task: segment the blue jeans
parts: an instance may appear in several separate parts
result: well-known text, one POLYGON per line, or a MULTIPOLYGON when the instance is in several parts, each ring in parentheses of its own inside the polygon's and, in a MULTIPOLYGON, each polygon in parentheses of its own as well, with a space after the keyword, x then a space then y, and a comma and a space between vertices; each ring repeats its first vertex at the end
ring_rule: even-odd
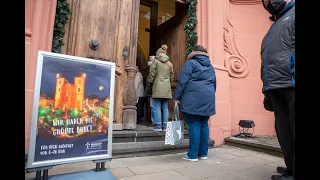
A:
POLYGON ((150 98, 151 114, 151 119, 153 124, 161 127, 163 121, 163 125, 165 128, 168 121, 169 117, 168 104, 168 99, 152 98, 150 98), (162 109, 163 115, 161 112, 162 109))
POLYGON ((209 128, 208 125, 209 116, 203 116, 193 115, 185 113, 181 113, 183 114, 184 121, 185 120, 189 126, 189 150, 187 155, 192 159, 196 159, 199 157, 206 157, 208 154, 209 128))

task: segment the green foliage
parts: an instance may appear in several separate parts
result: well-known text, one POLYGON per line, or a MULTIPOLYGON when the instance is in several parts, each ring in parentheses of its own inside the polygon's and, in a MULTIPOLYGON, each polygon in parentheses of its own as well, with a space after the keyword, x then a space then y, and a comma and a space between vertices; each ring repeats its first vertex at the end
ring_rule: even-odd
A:
POLYGON ((196 46, 197 40, 198 38, 196 30, 195 32, 196 23, 197 25, 196 8, 197 0, 188 0, 185 2, 187 2, 189 6, 187 16, 188 14, 188 18, 184 27, 185 33, 186 33, 187 49, 185 53, 186 56, 191 53, 193 48, 196 46))
POLYGON ((65 32, 64 26, 68 21, 68 15, 72 14, 71 13, 70 7, 67 1, 65 0, 57 0, 56 14, 55 19, 53 37, 52 48, 52 52, 59 53, 61 53, 61 47, 64 45, 63 40, 63 39, 65 32))

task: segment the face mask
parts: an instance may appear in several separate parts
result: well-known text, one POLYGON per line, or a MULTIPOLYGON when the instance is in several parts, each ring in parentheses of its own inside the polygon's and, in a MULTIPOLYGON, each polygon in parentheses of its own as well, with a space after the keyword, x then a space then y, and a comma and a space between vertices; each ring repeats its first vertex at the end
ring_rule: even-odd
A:
POLYGON ((286 1, 282 0, 262 0, 262 3, 265 9, 272 15, 276 15, 280 13, 286 5, 287 4, 286 1))
POLYGON ((152 62, 153 61, 148 61, 148 66, 151 66, 152 62))

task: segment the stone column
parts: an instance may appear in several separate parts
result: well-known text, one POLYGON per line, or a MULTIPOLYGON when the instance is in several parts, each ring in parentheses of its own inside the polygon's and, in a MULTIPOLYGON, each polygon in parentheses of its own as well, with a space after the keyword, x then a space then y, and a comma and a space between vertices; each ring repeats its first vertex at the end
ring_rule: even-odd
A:
POLYGON ((126 59, 126 53, 127 55, 128 61, 125 70, 127 72, 128 78, 128 82, 125 88, 124 93, 123 122, 123 129, 135 129, 136 127, 137 110, 136 106, 137 98, 134 80, 137 70, 136 64, 137 46, 138 30, 139 10, 140 4, 140 0, 133 0, 131 25, 131 29, 130 46, 127 53, 124 52, 123 57, 124 55, 124 59, 126 59))
POLYGON ((134 81, 137 70, 137 67, 135 67, 127 66, 125 69, 128 75, 128 83, 126 86, 124 94, 124 104, 123 111, 124 109, 123 116, 123 129, 135 129, 136 127, 137 108, 136 107, 137 98, 136 94, 135 85, 134 81))

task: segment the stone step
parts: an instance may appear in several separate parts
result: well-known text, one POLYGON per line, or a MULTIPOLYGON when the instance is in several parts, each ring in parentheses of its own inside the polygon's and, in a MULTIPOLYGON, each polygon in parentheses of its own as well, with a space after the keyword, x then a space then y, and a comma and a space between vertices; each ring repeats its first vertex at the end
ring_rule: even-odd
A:
MULTIPOLYGON (((141 142, 158 141, 164 141, 165 139, 165 132, 158 132, 150 130, 140 130, 136 131, 132 130, 134 131, 113 131, 113 138, 112 142, 115 143, 137 142, 141 142)), ((184 139, 189 139, 188 130, 185 130, 184 133, 184 139)))
POLYGON ((232 146, 248 149, 260 152, 281 157, 283 156, 283 153, 279 145, 274 145, 265 143, 257 142, 249 140, 243 138, 233 137, 227 137, 229 138, 225 138, 225 144, 232 146))
MULTIPOLYGON (((184 141, 182 144, 171 146, 173 145, 165 145, 164 141, 158 141, 138 142, 114 143, 113 142, 113 147, 112 154, 113 158, 131 157, 138 156, 143 156, 158 155, 172 153, 183 152, 187 150, 189 145, 189 139, 184 139, 184 141)), ((211 149, 214 145, 215 141, 213 140, 209 140, 209 146, 211 149)))

